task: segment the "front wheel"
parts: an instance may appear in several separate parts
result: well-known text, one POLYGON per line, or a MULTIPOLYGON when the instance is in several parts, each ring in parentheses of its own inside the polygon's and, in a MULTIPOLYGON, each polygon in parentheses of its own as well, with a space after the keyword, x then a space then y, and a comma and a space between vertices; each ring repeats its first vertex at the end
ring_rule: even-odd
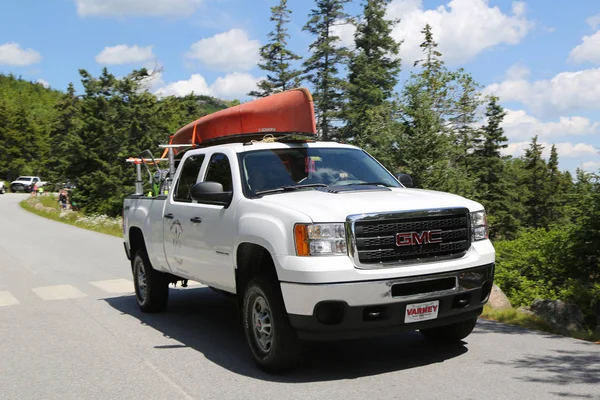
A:
POLYGON ((165 279, 163 274, 153 269, 144 250, 138 250, 134 258, 133 265, 133 275, 136 298, 138 305, 143 312, 158 312, 162 311, 166 308, 168 301, 169 281, 165 279))
POLYGON ((477 317, 471 319, 444 326, 420 330, 421 333, 429 340, 436 343, 453 344, 460 343, 462 339, 463 339, 470 335, 474 328, 477 322, 477 317))
POLYGON ((271 373, 277 373, 292 369, 296 366, 300 355, 300 342, 296 334, 290 325, 280 292, 275 282, 263 277, 251 279, 246 287, 243 300, 242 316, 245 334, 248 343, 256 363, 264 370, 271 373))

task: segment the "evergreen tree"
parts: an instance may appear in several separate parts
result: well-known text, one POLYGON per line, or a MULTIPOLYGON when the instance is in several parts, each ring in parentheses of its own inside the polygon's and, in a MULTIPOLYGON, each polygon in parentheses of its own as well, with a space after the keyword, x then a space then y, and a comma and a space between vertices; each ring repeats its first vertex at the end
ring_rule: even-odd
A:
POLYGON ((365 0, 363 14, 355 34, 355 51, 350 58, 347 91, 347 102, 343 109, 343 118, 347 122, 342 135, 347 138, 352 138, 359 144, 366 147, 371 147, 378 139, 367 133, 373 125, 373 120, 378 121, 393 117, 396 106, 392 100, 394 89, 398 81, 401 61, 397 56, 399 52, 399 43, 395 41, 391 35, 392 30, 397 21, 385 19, 385 13, 390 0, 365 0))
POLYGON ((548 199, 546 199, 548 183, 547 165, 545 161, 542 157, 543 146, 537 142, 537 135, 533 138, 529 148, 525 152, 524 158, 525 164, 525 178, 522 184, 526 191, 525 200, 526 214, 526 226, 534 228, 547 227, 548 220, 547 219, 548 199))
POLYGON ((502 127, 502 122, 506 114, 499 102, 497 97, 491 97, 486 108, 486 114, 487 121, 481 130, 483 137, 481 141, 476 142, 473 156, 474 168, 478 180, 480 193, 479 198, 484 205, 489 216, 490 228, 490 234, 492 238, 510 238, 514 237, 519 226, 519 222, 516 217, 519 214, 515 208, 516 203, 511 199, 510 193, 517 189, 510 186, 514 178, 505 173, 505 164, 500 150, 507 147, 507 140, 502 127))
POLYGON ((416 62, 414 66, 421 66, 421 70, 412 74, 402 92, 402 107, 403 131, 399 139, 398 163, 404 171, 412 174, 416 186, 425 188, 452 192, 473 198, 477 192, 477 182, 470 174, 466 158, 471 153, 472 138, 476 136, 472 125, 476 118, 475 112, 480 102, 476 93, 477 86, 472 77, 462 71, 449 71, 445 66, 429 25, 422 30, 425 39, 421 45, 424 57, 416 62))
POLYGON ((252 91, 247 95, 257 97, 263 97, 300 86, 302 70, 292 69, 291 62, 299 60, 302 58, 288 49, 287 42, 289 35, 287 32, 286 24, 290 22, 289 16, 292 12, 287 7, 287 0, 280 0, 279 6, 270 7, 272 14, 269 21, 275 22, 275 30, 268 34, 270 42, 261 48, 260 52, 261 58, 261 62, 257 65, 262 69, 267 71, 267 79, 260 81, 257 85, 259 90, 252 91))
POLYGON ((50 138, 52 150, 48 162, 48 179, 52 184, 64 183, 68 181, 76 182, 80 171, 78 163, 86 149, 78 135, 81 123, 81 115, 80 102, 75 92, 74 84, 69 83, 67 91, 58 101, 55 107, 58 113, 57 118, 52 127, 50 138))
POLYGON ((547 196, 547 208, 544 212, 548 219, 548 223, 560 224, 564 222, 562 220, 565 215, 562 204, 564 204, 566 191, 571 185, 565 181, 565 177, 558 168, 559 164, 557 149, 553 143, 547 165, 548 169, 548 181, 546 198, 547 196))
POLYGON ((317 123, 322 139, 326 140, 335 135, 332 121, 338 117, 343 101, 343 81, 338 75, 338 65, 345 63, 349 54, 346 48, 338 46, 339 37, 334 34, 333 28, 338 25, 347 23, 349 16, 343 11, 344 5, 351 0, 316 0, 316 8, 310 11, 309 20, 303 29, 317 37, 309 47, 313 54, 304 62, 306 78, 314 87, 313 93, 317 123))

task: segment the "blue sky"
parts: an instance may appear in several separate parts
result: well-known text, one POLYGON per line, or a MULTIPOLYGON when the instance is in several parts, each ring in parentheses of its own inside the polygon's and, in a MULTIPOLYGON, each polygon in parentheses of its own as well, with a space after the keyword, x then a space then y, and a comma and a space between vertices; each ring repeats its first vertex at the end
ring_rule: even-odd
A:
MULTIPOLYGON (((138 67, 159 68, 150 90, 156 93, 181 95, 193 91, 228 99, 243 97, 263 74, 256 66, 258 47, 266 43, 266 35, 273 28, 269 21, 270 9, 279 0, 20 0, 4 2, 0 16, 0 73, 11 73, 64 90, 70 81, 80 88, 78 70, 84 68, 96 76, 104 66, 119 77, 138 67)), ((396 39, 403 40, 400 51, 404 66, 401 81, 408 76, 412 63, 419 55, 420 29, 428 22, 450 68, 464 68, 482 85, 484 92, 497 94, 508 112, 504 126, 510 141, 507 153, 519 156, 535 133, 548 148, 553 142, 558 146, 562 169, 573 170, 579 166, 596 173, 600 167, 600 3, 596 0, 580 0, 569 3, 543 0, 506 1, 498 0, 392 0, 387 13, 402 20, 393 33, 396 39)), ((292 13, 290 48, 305 57, 312 38, 302 28, 314 3, 308 0, 287 0, 292 13)), ((347 26, 338 32, 344 43, 351 44, 352 30, 347 26)), ((360 1, 356 0, 347 6, 347 12, 356 15, 360 10, 360 1)))

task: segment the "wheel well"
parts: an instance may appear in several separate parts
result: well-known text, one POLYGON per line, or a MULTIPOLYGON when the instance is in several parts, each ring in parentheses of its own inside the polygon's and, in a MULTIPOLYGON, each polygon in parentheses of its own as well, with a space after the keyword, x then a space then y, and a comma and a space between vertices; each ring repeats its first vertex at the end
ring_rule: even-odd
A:
POLYGON ((133 260, 137 251, 137 250, 141 249, 145 250, 145 244, 143 235, 142 230, 136 227, 132 227, 129 232, 129 239, 130 249, 132 264, 133 266, 133 260))
POLYGON ((268 250, 259 245, 251 243, 243 243, 238 246, 236 257, 237 264, 236 275, 236 293, 242 293, 245 285, 252 277, 259 276, 263 276, 277 280, 277 274, 273 260, 268 250))

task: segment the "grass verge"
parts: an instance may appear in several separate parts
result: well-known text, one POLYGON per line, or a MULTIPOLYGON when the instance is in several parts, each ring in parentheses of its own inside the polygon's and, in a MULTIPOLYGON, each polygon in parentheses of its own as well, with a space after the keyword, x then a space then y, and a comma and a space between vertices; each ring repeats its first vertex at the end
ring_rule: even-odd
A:
POLYGON ((51 194, 49 194, 39 197, 31 197, 20 202, 20 206, 24 209, 42 217, 67 224, 101 233, 117 237, 122 237, 122 227, 120 218, 111 218, 104 215, 83 215, 81 212, 61 210, 57 201, 57 197, 51 194))
MULTIPOLYGON (((537 317, 526 313, 521 312, 515 309, 505 309, 499 310, 493 309, 488 305, 486 305, 481 316, 482 318, 529 329, 560 335, 557 331, 552 328, 548 323, 537 317)), ((600 344, 600 334, 596 334, 589 332, 572 332, 570 336, 571 337, 600 344)))

